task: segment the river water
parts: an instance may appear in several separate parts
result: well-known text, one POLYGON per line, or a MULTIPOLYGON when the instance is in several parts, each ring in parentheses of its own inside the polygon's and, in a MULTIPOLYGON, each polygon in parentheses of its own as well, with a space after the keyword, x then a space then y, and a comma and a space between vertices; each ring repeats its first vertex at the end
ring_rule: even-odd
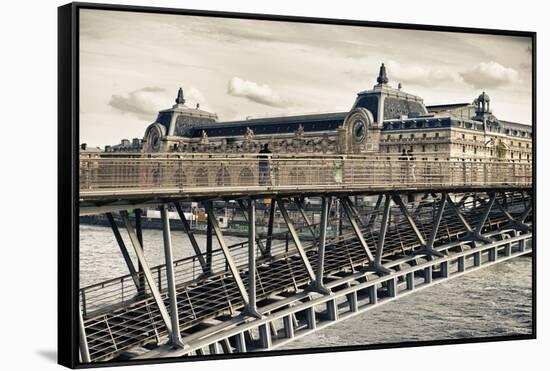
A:
MULTIPOLYGON (((531 257, 521 257, 486 268, 434 286, 358 315, 290 343, 284 349, 301 349, 349 345, 359 345, 410 341, 451 339, 519 334, 531 334, 532 328, 531 257)), ((81 287, 128 273, 110 228, 80 225, 80 257, 81 287)), ((143 230, 144 248, 149 265, 163 264, 162 230, 143 230)), ((179 259, 192 254, 192 249, 185 234, 181 231, 172 231, 174 259, 179 259)), ((227 236, 228 244, 242 241, 242 238, 227 236)), ((204 236, 196 235, 200 245, 204 246, 204 236)), ((127 236, 123 235, 127 246, 131 246, 127 236)), ((214 248, 218 247, 214 237, 214 248)))

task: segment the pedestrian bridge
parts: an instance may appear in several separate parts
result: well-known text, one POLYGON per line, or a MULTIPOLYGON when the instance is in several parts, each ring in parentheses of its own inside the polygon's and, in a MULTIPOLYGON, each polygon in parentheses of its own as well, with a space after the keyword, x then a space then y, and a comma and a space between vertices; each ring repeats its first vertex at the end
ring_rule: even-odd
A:
POLYGON ((221 156, 81 156, 80 165, 80 214, 106 213, 129 274, 80 288, 80 349, 83 362, 98 362, 114 359, 177 357, 190 360, 195 355, 250 352, 276 349, 298 338, 409 294, 482 268, 532 252, 532 218, 531 164, 526 162, 440 160, 436 161, 384 159, 348 156, 293 157, 221 156), (159 207, 163 221, 165 264, 153 268, 147 264, 141 227, 142 207, 159 207), (248 223, 248 240, 229 246, 217 219, 213 200, 237 200, 248 223), (200 246, 185 217, 181 201, 200 201, 208 214, 206 246, 200 246), (181 259, 173 259, 168 207, 177 211, 195 254, 181 259), (259 199, 269 202, 269 221, 265 235, 256 234, 256 204, 259 199), (320 223, 314 224, 305 210, 304 199, 321 199, 320 223), (330 210, 337 206, 342 224, 337 235, 327 235, 330 210), (273 222, 277 212, 287 228, 283 234, 273 234, 273 222), (357 195, 371 195, 376 202, 366 205, 353 201, 357 195), (311 236, 306 242, 300 236, 298 221, 311 236), (133 262, 128 251, 132 248, 139 261, 133 262), (129 239, 121 238, 121 225, 129 239))
POLYGON ((451 158, 435 160, 401 160, 397 157, 389 155, 385 157, 311 154, 303 155, 263 155, 267 157, 260 159, 258 155, 186 154, 142 155, 93 154, 81 156, 79 167, 80 191, 80 215, 92 214, 98 211, 115 211, 129 208, 133 205, 152 206, 158 205, 160 200, 196 200, 218 198, 231 199, 242 197, 268 195, 294 195, 301 192, 314 193, 376 194, 382 192, 399 191, 429 192, 433 190, 461 191, 466 190, 498 190, 527 189, 531 187, 532 165, 530 161, 490 160, 451 158))

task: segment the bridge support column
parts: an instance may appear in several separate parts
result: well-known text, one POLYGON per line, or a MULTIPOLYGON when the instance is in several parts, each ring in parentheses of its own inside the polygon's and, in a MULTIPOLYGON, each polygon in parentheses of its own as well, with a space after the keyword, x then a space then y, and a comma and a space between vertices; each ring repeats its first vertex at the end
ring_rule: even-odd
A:
POLYGON ((464 256, 460 256, 457 261, 458 268, 458 272, 465 272, 465 258, 464 256))
POLYGON ((188 237, 201 267, 203 273, 208 273, 208 267, 205 260, 198 243, 191 229, 179 202, 175 202, 175 206, 178 214, 183 226, 184 231, 188 237))
POLYGON ((526 249, 526 240, 523 239, 518 242, 519 251, 521 252, 524 252, 526 249))
POLYGON ((492 262, 496 261, 497 257, 497 248, 495 247, 488 250, 488 260, 492 262))
MULTIPOLYGON (((250 203, 248 206, 244 203, 242 199, 241 199, 237 201, 242 212, 244 218, 246 223, 247 222, 250 226, 250 218, 249 213, 250 203)), ((255 240, 263 256, 264 255, 265 256, 266 251, 264 246, 261 240, 255 235, 254 236, 255 240)))
POLYGON ((277 202, 282 215, 291 236, 301 259, 306 269, 308 275, 311 281, 314 282, 316 278, 310 263, 293 224, 284 205, 282 200, 279 198, 277 198, 277 202))
POLYGON ((377 304, 378 300, 376 284, 369 287, 368 286, 369 303, 372 304, 377 304))
POLYGON ((83 317, 81 308, 80 310, 79 308, 79 344, 80 354, 82 362, 86 363, 90 363, 91 361, 88 344, 86 334, 83 317))
POLYGON ((481 253, 479 252, 477 252, 473 254, 474 260, 474 265, 475 267, 479 267, 481 264, 481 253))
POLYGON ((407 290, 411 291, 414 290, 415 286, 415 281, 414 272, 411 272, 406 274, 406 286, 407 290))
POLYGON ((358 301, 357 292, 355 291, 351 293, 346 295, 347 296, 347 300, 349 304, 350 310, 352 312, 357 312, 358 310, 358 301))
POLYGON ((241 353, 245 353, 247 350, 246 345, 245 336, 243 332, 238 333, 240 334, 235 335, 235 340, 237 351, 241 353))
POLYGON ((334 321, 338 320, 338 307, 335 299, 334 299, 326 302, 327 308, 328 319, 332 321, 334 321))
POLYGON ((270 256, 271 254, 272 239, 273 233, 273 229, 275 213, 276 203, 274 199, 272 198, 271 200, 269 214, 268 226, 266 240, 266 256, 270 256))
POLYGON ((114 235, 120 250, 133 281, 137 291, 139 294, 141 290, 141 286, 139 276, 135 268, 126 246, 124 242, 114 219, 111 213, 106 213, 106 215, 114 235))
MULTIPOLYGON (((213 235, 213 225, 212 221, 208 216, 207 220, 206 237, 206 260, 207 274, 212 273, 212 267, 213 235)), ((212 203, 211 201, 206 201, 204 205, 206 210, 213 210, 212 203)))
POLYGON ((424 282, 427 284, 432 282, 432 266, 427 266, 429 267, 424 268, 424 282))
MULTIPOLYGON (((140 243, 144 250, 143 240, 142 221, 141 217, 142 215, 142 209, 135 209, 134 211, 136 231, 137 236, 140 243)), ((140 288, 138 294, 143 295, 145 292, 145 278, 143 274, 143 268, 138 260, 138 268, 140 288)))
POLYGON ((184 347, 181 339, 178 308, 176 287, 174 275, 173 252, 171 238, 169 217, 166 205, 162 205, 160 208, 160 212, 163 226, 163 235, 164 249, 166 268, 166 275, 168 290, 168 294, 170 309, 171 326, 172 330, 170 333, 170 341, 173 346, 179 348, 184 347))
POLYGON ((259 326, 259 330, 260 340, 262 348, 267 349, 271 348, 272 343, 271 334, 271 329, 268 323, 265 323, 259 326))
POLYGON ((161 316, 169 334, 172 335, 172 329, 171 320, 163 301, 159 290, 157 287, 151 271, 143 253, 142 249, 136 234, 129 220, 127 211, 121 211, 120 214, 133 246, 137 257, 143 268, 145 277, 151 293, 159 309, 161 316))
POLYGON ((316 314, 313 306, 312 306, 306 309, 306 320, 308 329, 315 329, 316 327, 316 314))
POLYGON ((316 275, 315 280, 311 288, 315 291, 317 291, 323 294, 330 294, 330 290, 324 286, 324 263, 325 257, 326 239, 326 235, 328 224, 328 215, 331 202, 331 197, 327 196, 323 196, 321 201, 321 205, 322 213, 321 211, 320 231, 318 251, 318 255, 316 275))
POLYGON ((293 322, 292 315, 288 315, 284 317, 283 316, 283 321, 285 337, 289 339, 295 338, 294 337, 294 327, 293 322))
POLYGON ((249 305, 249 300, 247 292, 243 282, 240 276, 239 271, 232 257, 228 247, 226 243, 214 213, 213 207, 211 202, 206 202, 205 207, 208 215, 208 219, 217 238, 221 249, 225 257, 227 264, 232 275, 235 281, 241 297, 243 301, 245 308, 249 305))
POLYGON ((256 249, 255 243, 257 242, 256 237, 256 227, 255 223, 256 219, 256 200, 250 199, 248 206, 248 272, 248 304, 245 308, 245 312, 250 315, 257 318, 261 318, 263 316, 257 311, 256 300, 256 249))
POLYGON ((390 270, 383 267, 381 262, 387 229, 389 222, 390 211, 391 209, 390 207, 391 199, 389 195, 385 195, 385 199, 383 213, 377 244, 374 263, 372 264, 372 268, 376 271, 378 271, 384 274, 387 274, 391 272, 390 270))
POLYGON ((219 347, 218 342, 214 342, 216 343, 213 343, 208 346, 210 354, 219 354, 219 347))
POLYGON ((441 276, 445 278, 448 278, 449 276, 449 265, 448 261, 443 261, 445 262, 441 262, 440 267, 441 276))
POLYGON ((391 280, 386 281, 387 288, 387 292, 389 297, 395 297, 397 294, 397 279, 395 278, 389 279, 391 280))

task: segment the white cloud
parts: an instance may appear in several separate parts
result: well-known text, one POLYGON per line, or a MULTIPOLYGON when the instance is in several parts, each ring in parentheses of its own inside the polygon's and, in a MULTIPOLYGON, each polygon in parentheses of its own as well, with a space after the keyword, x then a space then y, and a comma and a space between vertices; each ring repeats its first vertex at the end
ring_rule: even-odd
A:
POLYGON ((519 81, 519 73, 514 69, 510 67, 506 67, 494 61, 488 62, 481 62, 470 69, 461 74, 465 81, 476 88, 492 88, 508 84, 514 83, 519 81))
POLYGON ((450 82, 456 84, 464 81, 460 74, 452 70, 434 67, 430 68, 423 67, 411 64, 402 64, 398 62, 390 60, 387 64, 388 77, 391 81, 407 83, 412 85, 427 86, 432 86, 435 84, 445 83, 450 82))
POLYGON ((227 92, 230 95, 238 97, 242 97, 250 101, 269 106, 282 108, 291 106, 292 104, 289 100, 282 97, 269 86, 265 84, 259 84, 255 82, 244 80, 238 77, 234 77, 229 80, 227 92))
POLYGON ((164 98, 166 91, 165 89, 154 87, 146 87, 124 94, 113 94, 108 103, 114 109, 124 114, 132 114, 143 120, 153 120, 160 107, 164 107, 166 105, 166 101, 164 98))
MULTIPOLYGON (((169 108, 170 101, 166 98, 170 96, 170 92, 165 89, 156 87, 144 87, 125 94, 113 94, 109 100, 108 105, 123 114, 131 114, 140 119, 149 121, 154 120, 159 110, 169 108)), ((199 102, 202 108, 208 110, 205 97, 202 92, 192 87, 184 91, 184 95, 186 102, 186 106, 193 107, 199 102)), ((173 98, 175 98, 177 91, 174 89, 173 98)))

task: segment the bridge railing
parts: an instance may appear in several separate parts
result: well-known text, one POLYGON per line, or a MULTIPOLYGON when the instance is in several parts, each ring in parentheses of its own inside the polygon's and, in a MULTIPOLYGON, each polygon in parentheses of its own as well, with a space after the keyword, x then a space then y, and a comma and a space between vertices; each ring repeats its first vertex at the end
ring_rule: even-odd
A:
POLYGON ((258 155, 179 155, 155 156, 131 155, 121 156, 80 156, 80 190, 82 195, 96 191, 119 190, 163 190, 177 192, 217 188, 251 189, 255 187, 296 188, 305 187, 309 188, 322 187, 400 188, 484 186, 522 186, 531 184, 532 165, 530 161, 486 160, 467 161, 463 159, 407 160, 399 157, 349 156, 298 155, 294 156, 266 155, 262 158, 258 155))

